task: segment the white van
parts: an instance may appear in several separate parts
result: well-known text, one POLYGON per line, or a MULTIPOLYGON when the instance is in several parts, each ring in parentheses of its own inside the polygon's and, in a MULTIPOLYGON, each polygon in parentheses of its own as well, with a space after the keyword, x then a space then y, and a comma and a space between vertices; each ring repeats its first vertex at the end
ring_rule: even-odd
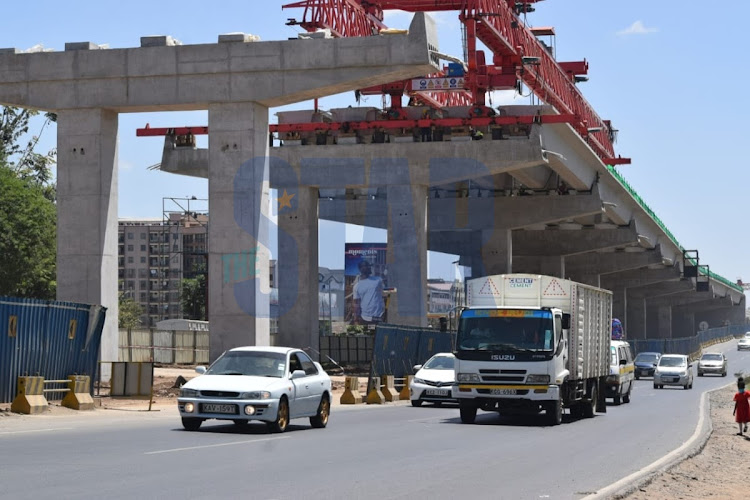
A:
POLYGON ((610 340, 610 374, 607 378, 606 383, 606 398, 612 398, 615 405, 619 405, 622 402, 629 403, 630 401, 634 377, 634 360, 629 342, 618 340, 610 340))

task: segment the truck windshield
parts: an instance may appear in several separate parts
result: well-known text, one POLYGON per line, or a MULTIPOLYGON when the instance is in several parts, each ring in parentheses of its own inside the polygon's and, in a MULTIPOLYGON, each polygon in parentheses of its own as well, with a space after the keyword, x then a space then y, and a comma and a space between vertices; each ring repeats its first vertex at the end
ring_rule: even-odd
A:
POLYGON ((459 324, 456 344, 459 350, 486 350, 510 352, 546 351, 554 349, 553 317, 551 311, 541 310, 530 310, 503 309, 499 310, 467 310, 462 314, 459 324))

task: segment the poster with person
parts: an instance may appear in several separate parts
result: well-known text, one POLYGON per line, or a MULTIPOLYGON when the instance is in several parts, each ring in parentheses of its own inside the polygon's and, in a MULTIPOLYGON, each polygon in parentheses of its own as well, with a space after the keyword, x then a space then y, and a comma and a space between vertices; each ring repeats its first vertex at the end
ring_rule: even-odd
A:
POLYGON ((386 253, 387 243, 345 243, 345 291, 346 321, 353 325, 374 325, 385 321, 386 315, 386 303, 384 297, 384 291, 387 287, 386 253))

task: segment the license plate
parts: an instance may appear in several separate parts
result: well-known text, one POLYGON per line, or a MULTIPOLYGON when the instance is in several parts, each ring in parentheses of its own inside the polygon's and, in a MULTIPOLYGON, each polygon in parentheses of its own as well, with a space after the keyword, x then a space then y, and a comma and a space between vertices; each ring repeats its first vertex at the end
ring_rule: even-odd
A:
POLYGON ((516 395, 516 390, 514 389, 491 389, 490 393, 493 395, 516 395))
POLYGON ((207 413, 233 414, 237 413, 236 409, 236 405, 228 404, 202 404, 202 412, 207 413))
POLYGON ((433 396, 449 396, 450 392, 449 390, 445 389, 426 389, 425 391, 426 395, 433 396))

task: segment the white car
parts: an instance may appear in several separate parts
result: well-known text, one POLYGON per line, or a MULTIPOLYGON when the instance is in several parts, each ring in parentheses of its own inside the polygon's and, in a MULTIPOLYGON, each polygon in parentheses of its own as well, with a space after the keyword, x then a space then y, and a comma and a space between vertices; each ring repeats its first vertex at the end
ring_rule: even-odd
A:
POLYGON ((198 430, 203 421, 210 419, 231 421, 238 426, 243 426, 252 421, 264 421, 271 432, 285 432, 291 419, 307 417, 313 427, 324 428, 328 423, 332 390, 331 379, 319 363, 314 361, 302 350, 288 347, 248 346, 228 350, 207 369, 201 366, 195 369, 201 375, 192 379, 182 386, 178 400, 178 405, 184 429, 191 431, 198 430))
POLYGON ((750 350, 750 332, 746 332, 745 335, 738 340, 737 348, 738 352, 740 350, 750 350))
POLYGON ((693 383, 693 378, 692 365, 689 360, 688 356, 680 354, 664 354, 659 360, 654 373, 653 382, 654 389, 660 389, 667 385, 676 385, 683 386, 684 389, 692 389, 693 383))
POLYGON ((455 377, 454 364, 455 358, 452 353, 438 353, 433 356, 423 365, 416 365, 413 367, 416 372, 410 384, 410 398, 412 406, 418 407, 424 402, 430 402, 438 405, 444 402, 458 403, 451 395, 451 388, 454 383, 455 377))

